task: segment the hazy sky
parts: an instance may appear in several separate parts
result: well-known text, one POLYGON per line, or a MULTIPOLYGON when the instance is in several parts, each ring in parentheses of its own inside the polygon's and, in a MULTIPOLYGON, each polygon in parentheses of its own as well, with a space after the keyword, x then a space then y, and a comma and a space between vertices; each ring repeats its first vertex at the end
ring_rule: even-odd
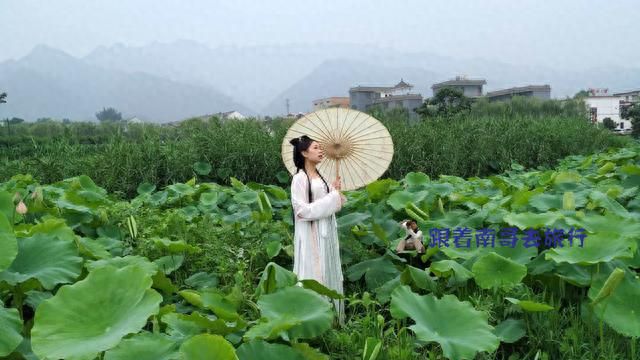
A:
POLYGON ((44 44, 61 49, 75 56, 84 56, 97 46, 118 43, 137 46, 155 42, 169 42, 180 39, 190 39, 215 47, 221 45, 252 45, 306 43, 356 43, 375 44, 407 51, 426 51, 442 55, 475 58, 498 59, 509 63, 581 68, 609 64, 640 67, 640 29, 637 24, 640 17, 640 0, 560 0, 556 1, 502 0, 487 1, 381 0, 358 1, 312 0, 229 0, 225 1, 179 0, 0 0, 0 60, 25 56, 35 45, 44 44))

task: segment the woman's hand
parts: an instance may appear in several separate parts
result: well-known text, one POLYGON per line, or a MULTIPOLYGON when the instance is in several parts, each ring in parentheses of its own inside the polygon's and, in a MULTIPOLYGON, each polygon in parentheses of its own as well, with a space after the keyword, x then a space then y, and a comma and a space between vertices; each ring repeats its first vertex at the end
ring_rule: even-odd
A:
POLYGON ((332 184, 332 185, 336 190, 341 191, 341 178, 339 175, 334 181, 332 184))

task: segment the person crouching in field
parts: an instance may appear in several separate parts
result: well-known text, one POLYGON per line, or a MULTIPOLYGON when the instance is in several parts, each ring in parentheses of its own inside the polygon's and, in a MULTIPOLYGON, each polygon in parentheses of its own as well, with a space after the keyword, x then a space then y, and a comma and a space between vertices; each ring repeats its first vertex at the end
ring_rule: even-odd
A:
POLYGON ((424 253, 425 249, 423 243, 423 235, 422 231, 418 229, 417 223, 413 220, 403 220, 399 225, 406 231, 406 235, 404 239, 399 242, 396 248, 397 254, 406 250, 417 250, 418 253, 424 253))

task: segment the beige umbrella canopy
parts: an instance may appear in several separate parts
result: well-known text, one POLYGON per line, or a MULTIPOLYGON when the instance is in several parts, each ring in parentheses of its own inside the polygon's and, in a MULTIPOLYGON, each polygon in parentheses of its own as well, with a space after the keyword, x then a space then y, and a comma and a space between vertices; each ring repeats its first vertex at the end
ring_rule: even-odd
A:
POLYGON ((379 178, 387 169, 393 157, 393 144, 390 134, 384 125, 372 116, 356 110, 340 108, 331 108, 316 111, 305 115, 299 119, 289 128, 282 142, 282 154, 284 163, 290 173, 295 174, 296 170, 293 160, 293 147, 289 142, 294 138, 306 135, 320 143, 324 150, 325 157, 317 167, 322 176, 330 183, 335 179, 337 174, 341 176, 342 182, 342 190, 353 190, 365 186, 379 178))

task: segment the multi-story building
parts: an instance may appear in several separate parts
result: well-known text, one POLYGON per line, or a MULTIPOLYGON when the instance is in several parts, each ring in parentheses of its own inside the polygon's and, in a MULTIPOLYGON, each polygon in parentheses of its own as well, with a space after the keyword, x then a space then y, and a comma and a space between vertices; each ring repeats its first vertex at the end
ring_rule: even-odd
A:
POLYGON ((528 86, 515 87, 493 91, 491 92, 487 92, 486 97, 491 101, 504 101, 512 99, 514 96, 533 97, 545 100, 549 100, 550 98, 551 89, 550 85, 526 85, 528 86))
POLYGON ((328 97, 320 99, 313 101, 314 111, 329 108, 349 108, 350 104, 350 97, 328 97))
POLYGON ((609 95, 608 89, 589 89, 590 96, 585 97, 584 101, 590 115, 591 123, 602 123, 605 118, 609 118, 615 122, 618 129, 631 129, 631 120, 621 118, 621 108, 625 102, 625 96, 609 95))
POLYGON ((411 93, 412 85, 405 82, 402 78, 399 83, 393 86, 360 86, 352 87, 349 91, 351 108, 361 111, 365 111, 372 106, 380 106, 385 109, 400 108, 404 108, 408 110, 411 115, 416 116, 414 109, 421 106, 423 102, 423 98, 421 94, 411 93))
POLYGON ((440 89, 445 88, 453 88, 461 90, 465 96, 473 98, 479 97, 483 95, 483 86, 487 84, 485 79, 469 79, 465 76, 456 76, 455 79, 450 80, 434 84, 431 87, 433 91, 434 97, 440 89))

